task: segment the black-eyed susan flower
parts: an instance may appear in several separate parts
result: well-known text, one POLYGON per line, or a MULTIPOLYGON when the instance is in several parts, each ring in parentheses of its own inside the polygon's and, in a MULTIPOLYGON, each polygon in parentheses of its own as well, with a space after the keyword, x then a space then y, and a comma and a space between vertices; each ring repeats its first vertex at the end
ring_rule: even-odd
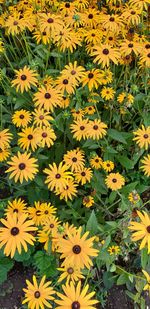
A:
POLYGON ((15 112, 12 117, 12 121, 15 126, 18 127, 23 127, 23 128, 25 127, 31 122, 32 118, 31 113, 29 111, 23 109, 19 110, 15 111, 15 112))
POLYGON ((98 140, 104 137, 107 133, 106 128, 107 130, 107 125, 103 122, 98 119, 94 119, 96 120, 90 121, 89 122, 87 130, 87 136, 92 139, 94 140, 98 140))
POLYGON ((77 120, 82 118, 85 114, 85 113, 84 109, 80 109, 82 108, 79 109, 75 110, 77 109, 72 109, 71 112, 74 119, 78 119, 77 120))
POLYGON ((1 130, 0 133, 0 148, 3 150, 10 147, 9 146, 9 145, 11 141, 13 136, 10 132, 9 129, 3 129, 5 130, 1 130))
POLYGON ((34 109, 34 112, 32 113, 33 115, 33 124, 36 126, 41 127, 46 126, 44 127, 49 127, 50 125, 50 121, 53 121, 54 118, 50 115, 50 113, 42 108, 37 108, 39 109, 34 109))
POLYGON ((103 87, 103 89, 101 91, 101 97, 105 100, 112 100, 113 99, 115 94, 115 90, 111 87, 103 87))
POLYGON ((95 292, 90 292, 88 295, 87 292, 89 288, 89 285, 84 286, 86 287, 81 288, 81 281, 79 281, 77 285, 78 286, 74 286, 73 282, 70 283, 70 285, 68 284, 62 286, 64 293, 65 294, 62 294, 58 292, 57 295, 59 296, 60 300, 55 300, 56 304, 59 305, 55 308, 60 309, 71 309, 69 308, 76 309, 85 309, 83 308, 90 309, 94 309, 96 304, 99 302, 96 300, 90 299, 94 296, 95 292))
POLYGON ((46 305, 47 308, 52 308, 52 306, 50 302, 48 301, 53 301, 54 299, 55 298, 51 295, 55 294, 55 291, 54 291, 50 281, 45 282, 46 280, 46 275, 45 277, 44 275, 38 285, 38 283, 36 278, 34 274, 33 277, 33 283, 32 283, 28 280, 26 280, 27 288, 24 288, 23 290, 25 294, 25 298, 22 302, 22 304, 24 304, 28 303, 28 308, 31 309, 44 309, 46 305))
POLYGON ((142 270, 143 273, 146 278, 147 283, 146 284, 143 289, 145 291, 146 290, 150 291, 150 275, 148 274, 149 273, 144 270, 142 270))
POLYGON ((38 130, 33 127, 27 127, 23 129, 22 128, 22 132, 18 133, 19 137, 18 141, 18 145, 24 150, 29 151, 27 150, 32 149, 32 151, 35 151, 37 149, 39 142, 40 144, 41 138, 39 132, 37 131, 41 130, 38 128, 38 130))
POLYGON ((140 166, 140 169, 142 169, 145 175, 148 177, 150 176, 150 156, 149 153, 146 157, 145 155, 141 161, 141 163, 144 165, 140 166))
POLYGON ((11 157, 11 161, 8 161, 7 164, 11 166, 6 170, 6 173, 10 173, 9 176, 9 177, 11 180, 13 177, 15 182, 20 181, 21 184, 24 180, 28 181, 29 180, 33 180, 38 171, 37 159, 29 157, 32 155, 29 153, 20 153, 19 150, 16 156, 11 157))
POLYGON ((82 77, 82 82, 83 88, 86 84, 88 86, 89 90, 90 91, 94 89, 94 88, 97 89, 101 83, 101 74, 99 69, 92 69, 86 72, 85 73, 83 79, 82 77))
POLYGON ((22 69, 16 70, 15 69, 16 77, 12 82, 12 86, 16 87, 16 90, 18 93, 19 89, 22 94, 24 91, 28 91, 31 87, 32 86, 36 86, 37 82, 38 84, 37 75, 38 75, 35 70, 32 70, 26 66, 22 69))
POLYGON ((120 249, 119 246, 118 246, 112 245, 114 246, 110 246, 107 251, 108 251, 110 255, 118 255, 120 253, 120 249))
POLYGON ((58 270, 62 272, 62 273, 59 277, 58 282, 65 280, 66 280, 67 285, 71 280, 75 285, 75 282, 79 281, 79 280, 84 278, 84 277, 81 272, 82 271, 78 268, 77 264, 75 267, 74 263, 68 261, 68 263, 62 267, 57 268, 58 270))
POLYGON ((108 67, 111 61, 112 62, 116 64, 117 64, 119 59, 120 59, 120 54, 119 49, 111 47, 110 45, 106 44, 101 44, 100 46, 96 45, 93 48, 93 52, 91 52, 91 56, 95 56, 94 60, 92 61, 95 63, 101 64, 103 68, 107 66, 108 67))
POLYGON ((84 21, 84 25, 87 27, 92 28, 90 29, 94 28, 97 28, 98 23, 99 25, 100 19, 99 11, 94 8, 89 8, 89 9, 85 11, 84 21))
POLYGON ((116 173, 111 173, 106 177, 105 182, 107 186, 107 187, 114 191, 118 190, 122 188, 123 185, 124 187, 125 182, 125 178, 120 174, 118 172, 116 173))
POLYGON ((96 155, 90 159, 90 164, 92 168, 96 169, 100 169, 101 168, 103 163, 102 158, 97 155, 96 155))
POLYGON ((63 165, 62 161, 57 168, 57 166, 56 163, 50 164, 49 163, 49 168, 45 168, 44 171, 44 173, 48 175, 45 181, 45 182, 50 190, 60 190, 64 189, 67 185, 67 181, 68 179, 72 179, 72 173, 68 171, 68 166, 65 164, 63 165))
POLYGON ((67 165, 69 169, 70 168, 72 172, 77 171, 82 168, 83 168, 85 161, 84 155, 85 157, 84 151, 79 148, 77 148, 72 150, 67 151, 67 152, 64 156, 64 161, 66 165, 67 165))
POLYGON ((150 0, 137 0, 139 1, 135 0, 130 0, 129 2, 129 6, 130 5, 135 8, 139 9, 140 11, 147 10, 149 3, 150 5, 150 0))
POLYGON ((70 125, 71 131, 73 133, 73 137, 77 140, 79 141, 83 138, 84 139, 88 138, 89 124, 89 123, 88 119, 84 119, 80 118, 79 119, 73 122, 74 123, 70 125))
POLYGON ((15 8, 13 14, 10 14, 5 21, 5 24, 4 25, 7 31, 7 33, 12 35, 13 36, 18 34, 22 32, 26 27, 26 22, 24 18, 21 18, 21 12, 18 12, 18 10, 15 10, 15 8))
POLYGON ((42 215, 41 204, 38 200, 37 202, 34 202, 34 206, 32 207, 28 207, 28 215, 30 219, 32 219, 35 225, 38 226, 40 225, 43 218, 42 215))
POLYGON ((146 52, 140 56, 139 63, 139 65, 143 67, 150 68, 150 51, 148 51, 146 52))
POLYGON ((75 82, 80 83, 82 78, 83 77, 85 73, 84 74, 85 70, 84 67, 80 66, 77 65, 77 61, 73 62, 75 63, 71 63, 71 62, 67 65, 65 67, 61 72, 61 74, 65 76, 71 80, 72 80, 73 84, 75 82))
POLYGON ((58 218, 52 215, 47 218, 43 219, 42 223, 43 229, 43 231, 49 234, 53 237, 55 237, 57 235, 58 227, 59 227, 61 222, 60 222, 58 218))
MULTIPOLYGON (((64 52, 68 50, 72 53, 78 46, 81 46, 81 43, 82 39, 78 32, 73 29, 74 28, 69 27, 69 23, 74 23, 75 21, 75 19, 71 19, 71 14, 67 17, 64 19, 68 19, 68 26, 65 25, 61 31, 57 32, 54 38, 54 42, 56 42, 56 46, 58 47, 61 52, 64 52)), ((72 14, 72 17, 74 17, 74 14, 72 14)))
POLYGON ((68 200, 72 200, 77 194, 77 186, 78 186, 72 179, 68 179, 67 182, 66 187, 62 189, 55 190, 55 194, 58 195, 59 195, 60 200, 64 199, 67 203, 68 200))
POLYGON ((1 149, 0 147, 0 162, 3 162, 7 160, 11 153, 10 148, 5 148, 1 149))
POLYGON ((141 50, 141 46, 138 42, 130 41, 126 39, 127 40, 124 40, 121 44, 120 51, 123 56, 126 56, 132 54, 130 53, 135 53, 136 57, 140 52, 141 50))
POLYGON ((85 108, 84 110, 85 114, 92 115, 96 112, 96 110, 94 106, 91 105, 86 107, 85 108))
POLYGON ((136 141, 136 142, 140 148, 145 148, 147 150, 150 144, 150 126, 146 127, 145 128, 143 124, 142 127, 138 129, 139 130, 133 132, 133 134, 136 136, 132 139, 135 141, 136 141))
POLYGON ((43 127, 39 129, 40 128, 35 129, 37 130, 38 137, 39 135, 40 141, 39 146, 42 147, 48 146, 46 147, 50 148, 53 145, 55 140, 56 140, 56 135, 52 127, 48 126, 50 127, 47 127, 43 126, 43 127))
POLYGON ((91 169, 92 168, 82 167, 81 169, 76 172, 74 172, 75 179, 77 183, 81 183, 81 185, 83 185, 88 182, 90 182, 91 179, 93 175, 93 173, 91 169))
POLYGON ((20 254, 21 254, 22 248, 23 247, 26 253, 28 249, 27 247, 27 243, 31 244, 29 245, 34 245, 35 239, 35 238, 30 232, 36 231, 38 229, 34 226, 34 222, 31 220, 27 220, 28 215, 24 213, 19 217, 15 214, 17 213, 11 214, 10 213, 7 215, 7 219, 1 219, 1 223, 5 226, 4 227, 0 227, 0 247, 1 249, 4 245, 5 246, 4 250, 4 254, 7 256, 11 256, 12 259, 16 251, 20 254))
POLYGON ((103 166, 103 169, 107 172, 111 172, 114 168, 114 162, 113 162, 109 160, 105 160, 107 161, 103 161, 102 168, 103 166))
POLYGON ((65 77, 64 75, 62 75, 58 77, 56 81, 56 87, 57 91, 61 92, 63 96, 66 93, 70 95, 74 93, 77 85, 78 85, 77 81, 73 80, 72 81, 69 77, 65 77))
POLYGON ((110 14, 112 15, 106 14, 102 14, 100 17, 100 19, 103 24, 103 26, 106 30, 107 31, 111 31, 115 33, 117 32, 124 26, 123 22, 123 18, 117 14, 110 14))
POLYGON ((56 30, 58 33, 58 30, 61 31, 63 27, 63 21, 60 16, 56 14, 51 14, 50 12, 48 13, 41 13, 40 16, 40 28, 42 32, 46 30, 46 31, 50 31, 51 34, 55 33, 56 30))
POLYGON ((94 237, 89 238, 87 239, 89 232, 87 232, 81 235, 82 227, 79 227, 78 231, 74 232, 74 235, 72 232, 72 234, 68 231, 67 235, 67 239, 61 238, 59 241, 59 245, 58 252, 61 253, 61 259, 65 259, 62 264, 62 265, 66 265, 69 261, 73 262, 74 264, 75 265, 82 269, 85 267, 90 268, 93 264, 91 257, 96 257, 98 253, 98 250, 93 248, 94 237))
POLYGON ((28 212, 27 211, 27 204, 20 198, 16 199, 15 199, 11 201, 8 201, 8 204, 5 210, 6 217, 8 214, 13 215, 15 213, 16 213, 18 217, 24 213, 28 212))
POLYGON ((98 29, 87 29, 89 30, 85 30, 84 37, 85 40, 87 44, 91 44, 96 45, 100 43, 101 43, 102 38, 103 34, 103 32, 98 29))
POLYGON ((90 195, 84 197, 82 202, 85 207, 88 208, 92 207, 94 204, 94 198, 90 195))
POLYGON ((135 204, 139 202, 140 200, 140 196, 135 190, 131 192, 130 192, 128 196, 128 200, 133 204, 135 204))
POLYGON ((35 93, 34 96, 33 100, 35 105, 35 107, 44 108, 47 112, 52 111, 53 111, 54 107, 58 106, 61 99, 61 96, 59 91, 53 87, 48 85, 46 87, 42 86, 37 90, 39 91, 35 93))
POLYGON ((150 218, 148 214, 145 211, 141 212, 137 210, 137 214, 141 221, 141 222, 132 221, 131 220, 130 225, 128 228, 132 231, 133 231, 132 237, 132 241, 136 242, 134 241, 142 240, 140 246, 140 250, 146 247, 148 247, 148 253, 150 253, 150 218))

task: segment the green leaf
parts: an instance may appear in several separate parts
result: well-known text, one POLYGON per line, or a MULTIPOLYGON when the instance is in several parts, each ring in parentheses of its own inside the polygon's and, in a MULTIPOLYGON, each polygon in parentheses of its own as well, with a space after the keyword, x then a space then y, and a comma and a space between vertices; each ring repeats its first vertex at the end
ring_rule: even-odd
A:
POLYGON ((58 273, 57 269, 58 265, 57 266, 56 260, 53 254, 48 254, 42 251, 38 251, 34 256, 34 263, 38 270, 39 270, 39 273, 42 277, 45 274, 47 277, 54 276, 58 273))
POLYGON ((108 129, 107 134, 108 132, 108 136, 115 140, 120 142, 124 144, 128 144, 127 143, 124 137, 123 136, 122 132, 120 132, 114 129, 108 129))
POLYGON ((149 257, 147 253, 147 248, 145 248, 141 250, 141 265, 143 269, 145 269, 148 261, 149 257))
POLYGON ((7 281, 7 274, 9 270, 13 267, 14 263, 13 261, 6 257, 2 258, 0 260, 0 284, 2 284, 6 279, 7 281))
POLYGON ((117 281, 117 285, 121 285, 125 284, 128 280, 128 275, 124 273, 120 275, 117 281))
POLYGON ((89 219, 88 220, 87 224, 86 225, 86 231, 90 231, 91 236, 92 235, 95 235, 98 231, 98 223, 94 210, 93 210, 91 214, 89 219))
POLYGON ((95 143, 93 143, 93 140, 89 139, 83 144, 83 148, 96 149, 100 148, 99 147, 99 145, 95 143))
POLYGON ((111 241, 111 236, 110 235, 106 237, 104 245, 103 244, 103 249, 107 248, 111 241))
POLYGON ((26 261, 30 258, 31 254, 31 250, 29 248, 27 252, 26 253, 23 249, 20 255, 17 251, 14 256, 14 260, 18 261, 16 262, 21 262, 26 261))
POLYGON ((104 287, 105 285, 106 289, 110 289, 113 285, 115 281, 115 279, 113 275, 109 272, 107 272, 105 271, 103 275, 103 279, 104 287))
POLYGON ((116 157, 120 164, 127 169, 132 169, 134 166, 134 162, 129 159, 125 156, 118 156, 116 157))

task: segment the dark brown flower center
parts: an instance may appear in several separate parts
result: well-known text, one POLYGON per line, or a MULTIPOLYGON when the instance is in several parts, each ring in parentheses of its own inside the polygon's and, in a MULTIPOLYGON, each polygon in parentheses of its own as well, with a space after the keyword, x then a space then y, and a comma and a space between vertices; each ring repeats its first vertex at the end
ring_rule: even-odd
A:
POLYGON ((47 209, 44 213, 47 214, 49 213, 47 209))
POLYGON ((95 34, 93 32, 91 36, 94 37, 95 37, 95 34))
POLYGON ((40 216, 41 215, 41 211, 39 210, 37 210, 36 213, 37 216, 40 216))
POLYGON ((98 130, 98 125, 94 125, 93 128, 94 130, 98 130))
POLYGON ((124 58, 127 60, 131 59, 130 58, 130 55, 128 55, 124 58))
POLYGON ((61 176, 58 172, 55 176, 56 180, 57 179, 61 178, 61 176))
POLYGON ((111 41, 113 40, 113 37, 110 37, 108 38, 110 42, 111 41))
POLYGON ((20 163, 19 166, 18 166, 20 170, 24 170, 26 166, 24 163, 20 163))
POLYGON ((43 31, 42 34, 44 37, 46 35, 46 31, 43 31))
POLYGON ((99 159, 95 159, 95 162, 98 163, 99 161, 99 159))
POLYGON ((14 209, 13 212, 14 213, 18 213, 18 209, 14 209))
POLYGON ((40 296, 41 295, 39 291, 35 291, 34 296, 35 298, 39 298, 40 296))
POLYGON ((24 75, 21 75, 21 80, 25 81, 27 79, 26 75, 22 74, 24 75))
POLYGON ((66 84, 64 85, 68 84, 68 80, 66 79, 64 79, 63 82, 63 84, 66 84))
POLYGON ((108 49, 104 49, 103 52, 103 54, 108 55, 109 54, 109 50, 108 49))
POLYGON ((50 99, 51 97, 50 93, 45 93, 45 97, 46 99, 50 99))
POLYGON ((24 119, 24 115, 22 113, 19 117, 20 119, 24 119))
POLYGON ((74 273, 74 269, 71 267, 70 266, 67 270, 68 274, 73 274, 74 273))
POLYGON ((15 236, 19 234, 19 230, 18 227, 13 227, 11 230, 11 235, 15 236))
POLYGON ((72 249, 73 253, 78 254, 80 254, 81 250, 81 247, 78 245, 74 245, 72 249))
POLYGON ((87 174, 85 172, 81 172, 81 176, 85 176, 87 174))
POLYGON ((148 52, 147 57, 150 58, 150 53, 149 54, 148 52))
POLYGON ((146 44, 145 47, 147 49, 149 49, 150 48, 150 44, 146 44))
POLYGON ((115 20, 114 17, 110 17, 109 21, 113 22, 115 20))
POLYGON ((75 75, 76 73, 75 69, 74 71, 73 69, 71 72, 72 75, 75 75))
POLYGON ((133 46, 133 44, 131 43, 127 45, 129 46, 127 47, 132 48, 133 46))
POLYGON ((72 309, 80 309, 80 303, 78 301, 74 301, 71 306, 72 309))
POLYGON ((93 14, 89 14, 88 17, 90 19, 94 18, 93 17, 93 14))
POLYGON ((54 224, 50 224, 50 228, 54 228, 54 224))
POLYGON ((150 233, 150 226, 146 226, 148 227, 146 228, 148 233, 150 233))
POLYGON ((135 15, 135 11, 131 11, 131 14, 134 15, 135 15))
POLYGON ((47 137, 47 133, 45 132, 43 132, 42 135, 43 138, 46 138, 47 137))
POLYGON ((13 25, 16 26, 18 25, 18 22, 16 21, 14 21, 13 25))
POLYGON ((29 134, 28 137, 29 140, 32 140, 33 139, 33 135, 31 134, 29 134))
POLYGON ((116 183, 117 181, 116 177, 115 179, 114 177, 112 180, 113 183, 116 183))
POLYGON ((80 126, 80 130, 82 131, 86 128, 84 126, 80 126))
POLYGON ((43 120, 44 118, 44 116, 42 115, 38 117, 40 118, 38 119, 43 120))
POLYGON ((49 23, 53 23, 55 21, 51 18, 50 18, 46 21, 49 23))
POLYGON ((144 134, 143 138, 144 137, 146 139, 150 136, 148 134, 144 134))
POLYGON ((93 73, 89 73, 88 76, 89 79, 92 79, 94 75, 93 73))
POLYGON ((75 157, 73 157, 72 160, 73 162, 77 162, 77 158, 75 157))
POLYGON ((66 8, 70 8, 70 4, 68 3, 66 3, 65 6, 66 8))

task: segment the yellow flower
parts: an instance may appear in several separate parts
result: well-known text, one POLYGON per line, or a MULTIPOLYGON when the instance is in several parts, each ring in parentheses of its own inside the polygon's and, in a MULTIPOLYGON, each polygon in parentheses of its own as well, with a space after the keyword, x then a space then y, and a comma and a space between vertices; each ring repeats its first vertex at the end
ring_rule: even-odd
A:
POLYGON ((16 77, 12 82, 12 85, 16 87, 16 90, 18 93, 19 89, 22 94, 24 91, 28 91, 31 87, 32 86, 36 86, 36 85, 38 82, 37 78, 36 78, 38 74, 33 70, 32 70, 26 66, 22 69, 16 70, 15 69, 16 77))
POLYGON ((144 164, 139 168, 143 170, 145 175, 148 176, 150 176, 150 155, 146 155, 148 156, 143 156, 145 157, 141 160, 141 164, 142 163, 144 164))
POLYGON ((43 229, 43 231, 47 233, 47 234, 52 236, 53 237, 57 236, 58 227, 59 227, 61 222, 57 220, 59 219, 52 215, 47 218, 43 219, 42 223, 43 229))
POLYGON ((22 304, 28 303, 28 308, 31 309, 44 309, 46 305, 47 308, 52 308, 52 306, 49 301, 54 300, 54 297, 51 295, 55 294, 55 292, 51 286, 50 287, 51 283, 50 281, 45 282, 46 278, 46 276, 43 276, 39 284, 38 285, 37 280, 35 276, 33 274, 33 284, 28 280, 26 280, 27 288, 22 289, 25 293, 25 298, 22 302, 22 304))
POLYGON ((114 169, 114 163, 112 161, 108 160, 107 160, 103 162, 102 166, 105 171, 110 172, 114 169))
POLYGON ((31 153, 25 153, 21 154, 18 150, 18 154, 17 155, 12 157, 11 160, 13 161, 9 161, 7 162, 10 166, 6 172, 6 173, 10 173, 9 178, 14 178, 14 181, 16 182, 19 180, 21 184, 25 178, 26 181, 31 180, 33 180, 38 171, 37 167, 39 166, 35 163, 37 163, 37 159, 33 158, 30 158, 31 153))
POLYGON ((9 147, 9 144, 12 139, 13 135, 9 132, 9 129, 5 129, 1 131, 0 132, 0 148, 3 150, 9 147))
POLYGON ((38 131, 38 130, 32 127, 27 127, 23 129, 22 132, 21 132, 17 134, 21 137, 18 140, 18 145, 24 150, 28 151, 30 147, 31 148, 33 152, 34 151, 36 150, 40 141, 41 141, 39 132, 38 131))
POLYGON ((143 124, 140 130, 140 128, 136 131, 133 132, 133 133, 136 137, 133 138, 134 142, 135 140, 136 142, 140 148, 145 148, 147 150, 150 144, 150 127, 149 125, 146 129, 143 124))
POLYGON ((125 178, 117 172, 118 173, 111 173, 106 177, 105 182, 108 188, 109 188, 115 191, 121 189, 122 187, 125 183, 125 178))
POLYGON ((136 222, 132 221, 130 222, 130 226, 128 228, 133 231, 134 231, 132 237, 132 241, 134 241, 134 242, 142 239, 142 241, 140 245, 140 250, 146 247, 146 243, 148 247, 148 253, 150 253, 150 218, 148 214, 144 211, 143 212, 143 213, 137 210, 138 211, 136 211, 138 215, 141 220, 141 222, 136 222))
POLYGON ((93 206, 94 204, 94 198, 92 196, 88 195, 89 196, 85 196, 83 199, 83 205, 87 208, 89 208, 93 206))
POLYGON ((93 50, 94 50, 91 54, 91 56, 95 56, 94 60, 93 61, 94 63, 98 62, 97 63, 102 65, 102 69, 103 68, 107 66, 108 67, 110 63, 110 61, 111 61, 116 64, 117 64, 119 59, 120 59, 120 54, 119 49, 111 47, 111 46, 107 44, 103 45, 101 43, 101 46, 93 46, 93 50))
POLYGON ((35 109, 33 113, 32 113, 34 117, 33 124, 36 126, 42 127, 43 126, 49 127, 50 125, 50 120, 51 122, 54 118, 50 115, 50 113, 46 111, 42 108, 37 108, 39 109, 35 109))
POLYGON ((84 151, 79 149, 80 148, 78 148, 68 151, 67 152, 64 156, 64 161, 67 166, 71 169, 71 172, 77 171, 84 167, 85 160, 84 156, 84 151))
POLYGON ((11 259, 15 255, 16 250, 20 255, 23 247, 26 253, 28 249, 27 247, 27 243, 31 244, 29 245, 34 245, 35 238, 30 232, 36 231, 37 229, 34 225, 33 221, 31 220, 27 220, 28 215, 23 213, 20 217, 18 217, 15 212, 14 214, 9 214, 8 213, 6 221, 5 219, 1 219, 2 224, 6 227, 0 227, 0 247, 1 249, 4 245, 5 246, 4 250, 4 254, 7 256, 11 255, 11 259))
POLYGON ((70 198, 70 200, 74 199, 72 198, 77 195, 77 186, 78 186, 72 179, 68 179, 66 185, 66 187, 62 189, 59 188, 58 190, 55 190, 55 194, 57 195, 61 195, 59 196, 60 200, 64 199, 67 202, 70 198))
POLYGON ((92 115, 96 112, 96 111, 95 107, 91 105, 91 106, 84 107, 86 108, 84 110, 85 114, 92 115))
POLYGON ((51 86, 47 85, 46 87, 42 86, 37 90, 39 91, 35 93, 34 96, 33 100, 35 105, 35 107, 44 108, 47 112, 52 111, 53 111, 54 107, 59 106, 59 104, 61 100, 61 96, 59 91, 50 85, 51 86))
POLYGON ((17 111, 13 114, 12 119, 13 124, 17 127, 25 127, 30 123, 32 119, 31 114, 29 111, 22 109, 18 111, 17 111))
POLYGON ((75 63, 70 63, 67 65, 65 67, 61 72, 62 75, 68 78, 74 83, 77 84, 75 83, 79 83, 81 82, 81 78, 85 75, 85 71, 84 67, 80 66, 77 65, 77 61, 73 62, 75 63))
POLYGON ((0 147, 0 162, 2 162, 6 160, 7 160, 7 159, 10 155, 11 151, 10 153, 10 148, 5 148, 1 149, 0 147))
POLYGON ((108 250, 109 254, 112 255, 116 255, 120 253, 120 249, 119 246, 114 246, 114 245, 108 248, 108 250))
POLYGON ((133 204, 135 204, 139 202, 140 201, 140 197, 138 193, 134 190, 134 191, 131 192, 128 196, 128 200, 133 204))
POLYGON ((101 97, 105 100, 112 100, 114 98, 115 90, 113 88, 109 87, 104 87, 101 92, 101 97))
POLYGON ((82 83, 83 87, 87 84, 90 92, 92 90, 95 89, 93 88, 97 89, 101 83, 101 74, 99 69, 93 69, 91 70, 86 72, 84 77, 82 79, 82 83))
POLYGON ((99 302, 96 300, 92 300, 91 298, 94 296, 95 292, 92 292, 88 294, 87 293, 89 286, 90 285, 86 285, 82 290, 81 287, 81 282, 80 280, 75 288, 74 284, 71 282, 69 286, 69 284, 63 285, 62 288, 65 294, 60 294, 62 293, 57 292, 58 297, 62 299, 58 300, 55 300, 55 303, 59 305, 55 308, 58 309, 71 309, 69 308, 78 309, 85 309, 83 308, 90 309, 94 309, 96 304, 99 302))
POLYGON ((65 188, 66 188, 67 184, 67 180, 71 178, 72 180, 72 173, 68 171, 68 166, 65 164, 63 165, 62 161, 57 168, 56 163, 50 164, 49 163, 49 168, 45 168, 44 171, 48 176, 47 177, 45 183, 48 184, 48 188, 51 190, 61 190, 65 188))
POLYGON ((101 158, 97 155, 96 155, 90 159, 90 164, 92 168, 99 169, 101 168, 103 163, 102 158, 101 158))
POLYGON ((146 278, 147 282, 147 283, 144 287, 143 289, 144 291, 147 290, 150 292, 150 275, 144 270, 142 270, 143 273, 146 278))
POLYGON ((107 132, 106 133, 107 126, 106 124, 98 119, 94 119, 96 120, 90 121, 89 122, 87 130, 87 136, 92 139, 94 140, 98 140, 100 139, 104 137, 102 136, 105 136, 107 132))
POLYGON ((63 267, 57 268, 59 271, 63 272, 60 276, 58 280, 58 282, 60 282, 64 280, 66 280, 67 285, 71 280, 75 285, 76 280, 77 281, 79 281, 79 280, 84 278, 84 276, 82 275, 80 270, 77 265, 74 265, 74 263, 68 261, 68 263, 66 263, 63 267))
POLYGON ((91 179, 93 175, 92 170, 89 168, 84 167, 82 168, 76 172, 74 172, 75 179, 79 184, 81 181, 81 185, 83 185, 88 182, 90 182, 91 179))
POLYGON ((81 235, 82 227, 79 227, 78 231, 74 232, 74 234, 71 234, 68 230, 68 235, 67 239, 60 238, 58 252, 62 253, 61 254, 61 259, 65 259, 62 265, 64 265, 69 262, 68 261, 73 263, 81 269, 85 268, 86 266, 89 270, 93 264, 91 258, 92 257, 96 257, 98 254, 98 250, 93 248, 93 242, 95 238, 96 237, 87 238, 89 234, 89 232, 87 232, 81 235))
POLYGON ((84 139, 88 138, 88 134, 87 132, 89 127, 89 123, 88 119, 84 119, 80 118, 79 119, 73 122, 74 123, 70 125, 71 131, 73 133, 73 137, 79 141, 83 138, 84 139))
POLYGON ((19 199, 15 199, 11 201, 8 201, 8 205, 6 209, 5 210, 6 217, 9 213, 12 216, 15 212, 19 218, 22 214, 27 212, 27 206, 26 208, 27 204, 22 200, 21 199, 20 197, 19 199))
POLYGON ((53 145, 55 140, 56 140, 56 136, 54 131, 53 128, 49 127, 51 126, 47 127, 43 126, 43 127, 39 129, 40 128, 34 129, 37 130, 37 133, 40 139, 39 147, 40 145, 40 147, 44 147, 47 146, 49 148, 53 145))

